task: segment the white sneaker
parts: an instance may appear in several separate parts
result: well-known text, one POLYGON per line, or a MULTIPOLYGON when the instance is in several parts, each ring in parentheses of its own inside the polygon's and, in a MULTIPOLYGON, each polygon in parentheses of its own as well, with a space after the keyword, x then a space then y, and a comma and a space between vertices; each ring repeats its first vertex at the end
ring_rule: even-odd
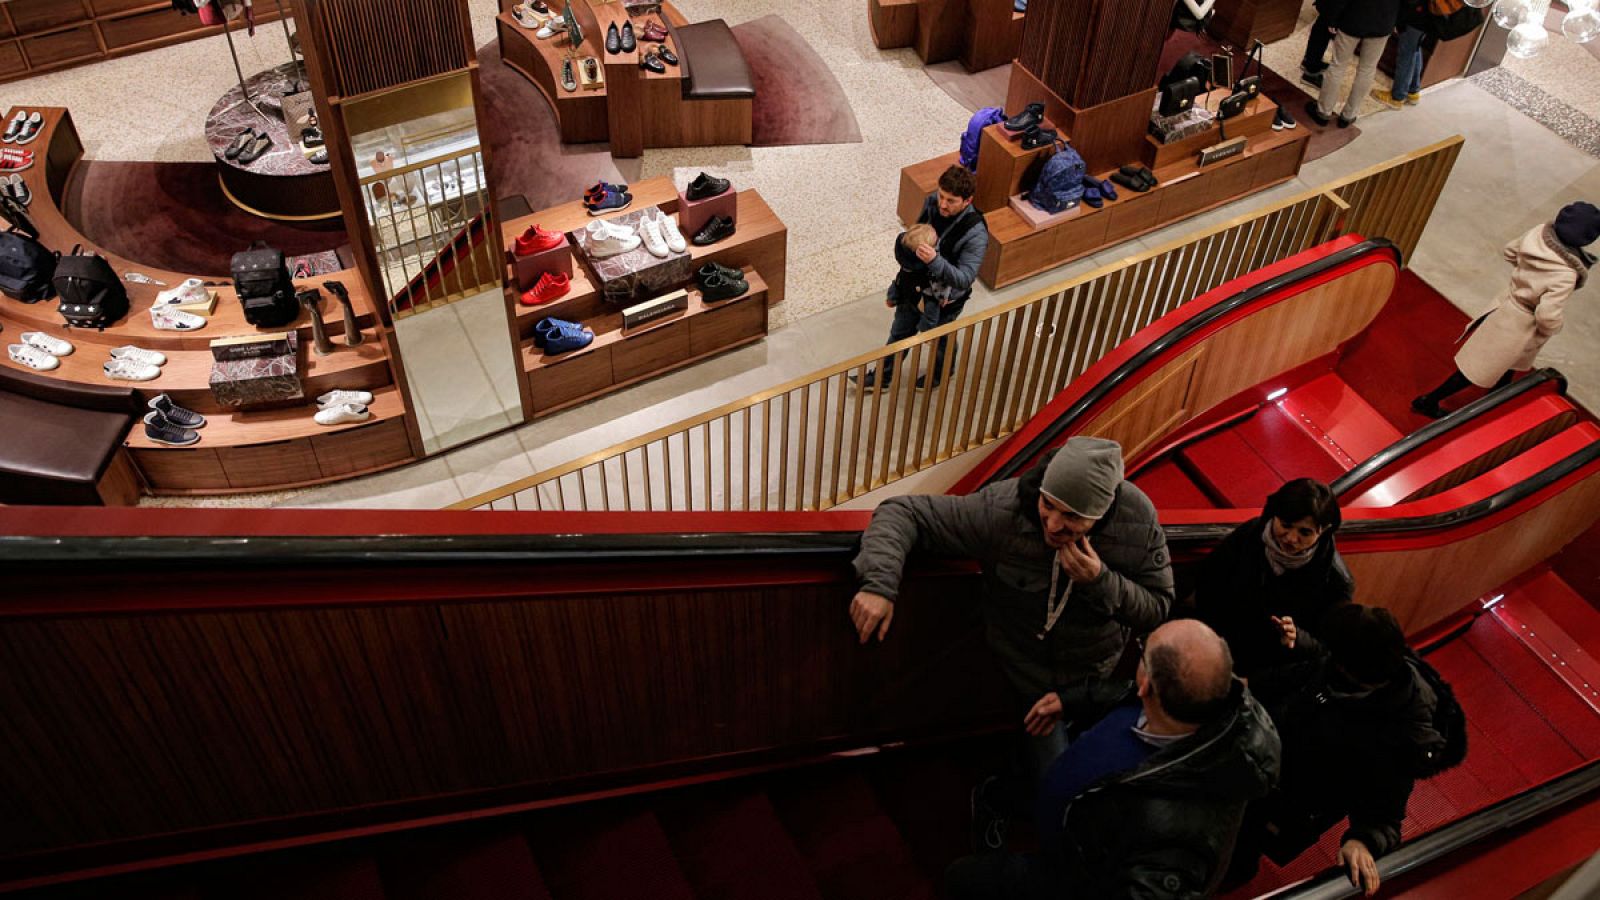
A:
POLYGON ((517 24, 524 29, 531 30, 539 28, 548 20, 521 3, 512 8, 511 12, 517 24))
POLYGON ((63 357, 73 354, 74 346, 66 341, 41 332, 26 332, 21 334, 20 339, 23 343, 55 357, 63 357))
POLYGON ((674 253, 684 253, 687 249, 687 243, 672 216, 659 212, 656 221, 668 247, 674 253))
POLYGON ((137 381, 148 381, 157 378, 162 370, 156 365, 140 363, 128 358, 114 358, 103 365, 103 371, 106 377, 114 380, 137 381))
POLYGON ((190 331, 197 330, 206 324, 206 319, 200 316, 177 309, 161 306, 153 306, 150 311, 154 327, 161 330, 190 331))
POLYGON ((364 421, 371 417, 367 406, 348 403, 325 407, 314 415, 315 422, 321 425, 327 426, 364 421))
POLYGON ((325 393, 317 398, 318 406, 325 407, 349 404, 364 406, 370 405, 373 401, 373 395, 366 391, 341 390, 325 393))
POLYGON ((156 301, 158 305, 176 305, 192 303, 205 303, 209 298, 209 292, 200 278, 189 278, 176 287, 159 292, 156 301))
POLYGON ((539 39, 548 39, 565 31, 566 26, 564 22, 561 18, 553 17, 538 29, 534 36, 539 39))
POLYGON ((160 352, 148 350, 130 345, 126 345, 109 351, 113 359, 124 359, 139 364, 159 367, 165 364, 166 356, 160 352))
POLYGON ((669 254, 668 246, 655 219, 647 217, 641 220, 640 227, 640 232, 645 248, 654 256, 658 258, 666 258, 669 254))
POLYGON ((605 258, 631 251, 640 245, 640 238, 629 231, 626 237, 620 235, 614 230, 615 226, 608 227, 605 222, 595 221, 586 226, 587 238, 587 250, 593 258, 605 258))
POLYGON ((38 371, 48 371, 58 368, 60 363, 57 357, 36 347, 26 344, 12 344, 8 346, 8 355, 13 361, 38 371))

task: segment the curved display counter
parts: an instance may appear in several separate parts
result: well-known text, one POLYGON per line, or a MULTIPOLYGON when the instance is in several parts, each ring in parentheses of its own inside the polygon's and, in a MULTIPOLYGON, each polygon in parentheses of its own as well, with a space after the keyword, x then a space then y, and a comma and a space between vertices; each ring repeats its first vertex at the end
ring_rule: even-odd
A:
MULTIPOLYGON (((20 174, 34 195, 28 211, 46 248, 67 253, 76 245, 103 256, 119 275, 133 271, 172 287, 195 275, 213 283, 219 301, 204 327, 190 333, 155 329, 149 313, 161 285, 126 282, 130 313, 101 331, 66 327, 53 300, 29 304, 0 296, 0 337, 13 344, 23 331, 38 331, 72 342, 76 351, 60 359, 60 368, 37 374, 74 384, 131 386, 144 401, 166 392, 179 404, 207 415, 198 444, 175 448, 150 441, 136 422, 124 444, 147 489, 155 494, 223 493, 296 487, 363 474, 413 461, 418 455, 408 423, 406 405, 387 352, 387 335, 357 271, 348 269, 300 280, 297 288, 319 287, 324 281, 341 281, 348 291, 364 341, 353 348, 344 344, 343 307, 324 289, 321 313, 335 350, 324 356, 313 351, 310 315, 302 309, 294 322, 279 328, 258 328, 246 322, 227 275, 184 273, 156 269, 99 248, 67 220, 57 205, 84 150, 66 109, 28 106, 7 111, 7 120, 21 108, 43 112, 44 130, 28 147, 36 152, 36 164, 20 174), (302 405, 262 410, 240 410, 220 406, 210 390, 213 338, 299 331, 302 405), (101 371, 110 349, 129 344, 160 352, 168 358, 160 376, 148 382, 113 381, 101 371), (367 421, 328 427, 315 424, 316 396, 335 389, 366 390, 375 395, 367 421)), ((3 354, 0 365, 27 370, 3 354)))

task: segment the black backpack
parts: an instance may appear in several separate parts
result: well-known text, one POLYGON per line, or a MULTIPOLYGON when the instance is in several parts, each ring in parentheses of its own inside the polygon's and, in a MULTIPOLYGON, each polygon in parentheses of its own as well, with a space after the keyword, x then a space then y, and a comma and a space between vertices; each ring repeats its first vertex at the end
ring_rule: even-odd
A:
POLYGON ((54 292, 51 280, 55 270, 57 255, 39 243, 37 230, 21 206, 9 197, 0 196, 0 214, 10 225, 8 230, 0 234, 0 293, 22 302, 31 303, 50 298, 54 292))
POLYGON ((282 251, 269 247, 265 242, 257 241, 247 250, 234 253, 231 262, 231 271, 235 289, 247 321, 259 327, 277 327, 287 324, 295 319, 300 309, 295 299, 295 290, 282 251))
POLYGON ((1432 717, 1433 728, 1444 738, 1444 744, 1437 751, 1429 752, 1418 762, 1416 776, 1420 779, 1428 778, 1453 768, 1463 762, 1468 752, 1467 730, 1464 711, 1457 700, 1452 688, 1432 666, 1413 652, 1408 651, 1408 661, 1433 691, 1436 701, 1432 717))
POLYGON ((81 252, 81 246, 75 245, 71 254, 61 256, 57 261, 52 282, 60 298, 59 311, 68 326, 103 329, 129 313, 129 302, 125 287, 109 263, 97 254, 81 252))

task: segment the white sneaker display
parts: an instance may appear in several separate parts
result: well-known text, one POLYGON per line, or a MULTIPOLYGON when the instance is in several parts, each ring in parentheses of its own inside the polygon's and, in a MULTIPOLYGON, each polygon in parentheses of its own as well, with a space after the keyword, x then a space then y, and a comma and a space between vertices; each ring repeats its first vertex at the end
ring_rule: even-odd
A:
POLYGON ((126 345, 109 350, 112 359, 125 359, 138 364, 160 367, 166 363, 166 357, 162 353, 141 348, 130 345, 126 345))
POLYGON ((350 404, 361 406, 367 406, 373 402, 373 395, 368 391, 345 390, 340 389, 325 393, 317 398, 317 403, 322 407, 350 404))
POLYGON ((191 278, 186 280, 178 286, 158 293, 157 298, 157 304, 162 306, 195 303, 205 303, 209 298, 209 292, 200 278, 191 278))
POLYGON ((668 246, 655 219, 647 217, 641 219, 640 232, 645 248, 655 257, 664 258, 669 255, 668 246))
POLYGON ((314 415, 314 419, 317 424, 327 426, 364 421, 370 417, 370 412, 366 406, 348 403, 325 407, 314 415))
POLYGON ((687 249, 687 242, 671 216, 659 212, 656 221, 668 247, 674 253, 684 253, 687 249))
POLYGON ((538 29, 534 36, 539 39, 548 39, 556 35, 565 31, 565 24, 562 19, 553 17, 538 29))
POLYGON ((161 330, 190 331, 197 330, 206 324, 206 319, 197 315, 172 308, 158 305, 151 308, 150 312, 154 327, 161 330))
POLYGON ((539 28, 548 20, 523 4, 518 4, 512 8, 511 12, 517 24, 525 29, 532 30, 539 28))
POLYGON ((631 251, 640 245, 640 238, 629 229, 600 221, 594 221, 584 227, 588 235, 587 248, 591 256, 598 258, 604 258, 631 251))
POLYGON ((161 372, 160 368, 155 365, 136 362, 127 358, 114 358, 103 365, 103 371, 106 377, 114 380, 137 381, 148 381, 157 378, 161 372))
POLYGON ((35 348, 47 354, 57 357, 63 357, 73 354, 74 346, 66 341, 41 332, 25 332, 19 337, 22 343, 35 348))
POLYGON ((8 355, 13 361, 38 371, 48 371, 58 368, 60 364, 58 357, 26 344, 12 344, 8 346, 8 355))

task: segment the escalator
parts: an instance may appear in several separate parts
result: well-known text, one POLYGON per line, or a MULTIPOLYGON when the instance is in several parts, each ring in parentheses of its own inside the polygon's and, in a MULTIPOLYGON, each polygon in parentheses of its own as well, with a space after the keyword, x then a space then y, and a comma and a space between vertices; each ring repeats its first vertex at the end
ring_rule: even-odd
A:
MULTIPOLYGON (((944 865, 967 850, 968 788, 1004 762, 1015 725, 970 605, 974 568, 955 560, 919 564, 889 642, 860 649, 848 631, 849 559, 866 513, 585 515, 137 510, 94 514, 0 509, 0 549, 16 591, 0 600, 0 742, 12 759, 0 796, 13 815, 0 828, 0 886, 38 897, 247 898, 933 898, 944 865), (69 581, 55 573, 94 560, 69 581)), ((1348 523, 1339 540, 1365 600, 1392 599, 1417 644, 1456 687, 1472 730, 1466 764, 1417 786, 1404 829, 1408 845, 1473 820, 1475 814, 1589 768, 1600 756, 1600 567, 1600 431, 1553 371, 1535 373, 1432 424, 1409 417, 1404 399, 1444 371, 1460 315, 1400 267, 1392 247, 1349 237, 1197 298, 1102 361, 978 467, 958 491, 1013 474, 1074 432, 1112 433, 1129 448, 1129 477, 1157 500, 1180 573, 1286 478, 1309 474, 1337 485, 1348 523), (1318 311, 1312 327, 1296 325, 1296 303, 1318 311)), ((1283 870, 1267 865, 1240 898, 1319 877, 1334 858, 1326 841, 1283 870)))

